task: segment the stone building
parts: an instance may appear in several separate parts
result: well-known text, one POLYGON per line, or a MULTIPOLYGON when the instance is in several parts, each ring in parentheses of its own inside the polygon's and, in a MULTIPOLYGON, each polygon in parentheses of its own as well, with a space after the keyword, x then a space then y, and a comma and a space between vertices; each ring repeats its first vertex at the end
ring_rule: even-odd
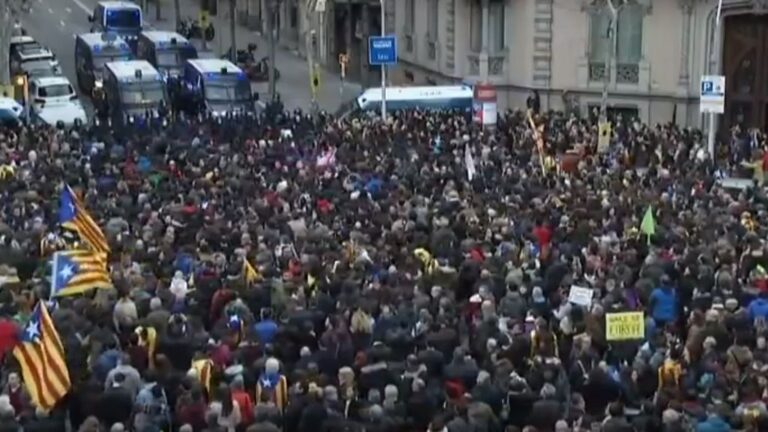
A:
MULTIPOLYGON (((399 84, 446 83, 484 81, 498 85, 500 106, 524 106, 525 99, 534 88, 539 91, 543 108, 561 109, 567 106, 578 107, 584 114, 600 104, 606 68, 606 56, 611 48, 609 8, 600 0, 388 0, 395 2, 395 26, 399 39, 400 64, 392 78, 399 84)), ((680 124, 701 125, 704 120, 699 113, 698 101, 701 74, 716 74, 720 66, 727 83, 726 114, 722 118, 724 126, 738 121, 765 127, 768 117, 768 0, 724 0, 721 27, 714 25, 718 0, 627 0, 618 10, 615 54, 609 57, 609 104, 612 110, 638 116, 641 120, 654 123, 674 120, 680 124)))

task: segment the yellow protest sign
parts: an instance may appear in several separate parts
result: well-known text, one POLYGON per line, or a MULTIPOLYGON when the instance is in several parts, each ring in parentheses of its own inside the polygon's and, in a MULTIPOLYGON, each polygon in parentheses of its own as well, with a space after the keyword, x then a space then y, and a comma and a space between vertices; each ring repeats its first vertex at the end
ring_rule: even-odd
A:
POLYGON ((619 313, 606 313, 606 340, 611 341, 617 341, 643 339, 645 336, 645 321, 643 312, 623 312, 619 313))
POLYGON ((612 126, 610 122, 600 122, 598 126, 599 131, 598 138, 598 144, 597 148, 599 153, 604 153, 608 151, 610 146, 610 142, 612 135, 612 126))

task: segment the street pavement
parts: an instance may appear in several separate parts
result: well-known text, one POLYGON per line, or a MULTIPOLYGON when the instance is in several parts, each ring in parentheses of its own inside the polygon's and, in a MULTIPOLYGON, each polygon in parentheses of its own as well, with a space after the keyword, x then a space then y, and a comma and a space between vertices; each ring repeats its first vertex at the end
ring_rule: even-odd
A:
MULTIPOLYGON (((32 11, 20 19, 28 33, 53 51, 58 57, 64 73, 74 85, 76 81, 74 62, 74 42, 77 34, 89 32, 90 28, 88 17, 99 0, 31 0, 32 11)), ((306 61, 292 52, 278 47, 276 55, 276 66, 280 73, 280 78, 277 82, 277 91, 286 107, 290 109, 300 108, 306 110, 311 107, 310 75, 306 61)), ((352 83, 343 83, 338 74, 322 69, 317 101, 320 108, 334 113, 340 106, 358 95, 361 90, 359 85, 352 83)), ((229 48, 230 42, 227 8, 220 4, 218 17, 211 17, 216 29, 217 38, 207 46, 217 55, 229 48)), ((174 30, 174 13, 172 0, 164 0, 161 11, 162 21, 155 20, 155 5, 150 3, 148 10, 144 12, 146 24, 153 29, 166 30, 174 30)), ((257 59, 268 55, 268 40, 242 26, 236 26, 237 45, 242 48, 249 43, 256 43, 258 48, 256 55, 257 59)), ((182 18, 197 17, 199 9, 199 3, 193 0, 181 0, 182 18)), ((263 100, 268 99, 268 83, 255 83, 254 88, 263 100)))

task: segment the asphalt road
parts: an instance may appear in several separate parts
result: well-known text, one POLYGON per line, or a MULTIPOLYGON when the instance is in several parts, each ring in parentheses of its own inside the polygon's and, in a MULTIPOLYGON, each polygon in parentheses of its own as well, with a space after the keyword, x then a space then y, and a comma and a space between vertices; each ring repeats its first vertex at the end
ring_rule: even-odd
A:
MULTIPOLYGON (((76 3, 72 0, 31 0, 32 8, 31 12, 21 18, 22 24, 29 34, 54 52, 60 63, 63 72, 69 79, 77 91, 74 57, 75 38, 77 34, 85 33, 90 30, 90 24, 88 20, 88 15, 85 11, 86 4, 80 2, 76 3)), ((84 104, 90 109, 88 98, 81 98, 84 104)))
MULTIPOLYGON (((29 34, 48 47, 57 55, 64 73, 76 88, 76 78, 74 66, 74 43, 76 35, 91 31, 88 17, 99 0, 29 0, 32 5, 32 11, 21 18, 22 23, 29 34)), ((276 65, 282 75, 277 84, 279 92, 288 108, 308 108, 312 97, 308 84, 310 75, 304 60, 285 50, 278 49, 276 65)), ((341 104, 359 94, 360 86, 350 83, 343 84, 338 77, 324 70, 321 77, 322 86, 318 95, 318 102, 322 108, 333 112, 341 104)), ((154 4, 150 3, 148 10, 144 12, 145 26, 163 30, 173 30, 174 24, 173 10, 169 6, 170 2, 165 1, 162 14, 165 19, 161 21, 154 20, 155 15, 154 4)), ((237 30, 239 43, 256 42, 259 47, 258 57, 266 54, 267 44, 256 35, 239 25, 237 30)), ((211 42, 210 47, 215 50, 229 48, 229 35, 223 22, 216 22, 218 35, 224 40, 211 42)), ((197 16, 197 5, 193 0, 181 0, 184 18, 197 16)), ((266 83, 254 84, 254 89, 264 98, 266 91, 266 83)), ((85 106, 90 110, 88 97, 81 97, 85 106)))

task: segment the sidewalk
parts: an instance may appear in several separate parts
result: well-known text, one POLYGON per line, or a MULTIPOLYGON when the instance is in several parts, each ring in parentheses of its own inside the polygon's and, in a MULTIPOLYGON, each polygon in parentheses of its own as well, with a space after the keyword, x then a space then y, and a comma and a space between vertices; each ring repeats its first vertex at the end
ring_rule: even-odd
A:
MULTIPOLYGON (((277 90, 286 108, 309 110, 312 100, 309 69, 305 59, 292 52, 278 46, 276 50, 276 67, 281 75, 277 82, 277 90)), ((342 87, 342 81, 337 74, 321 68, 320 87, 318 93, 318 103, 320 108, 333 113, 343 104, 358 96, 362 87, 355 83, 345 83, 342 87)), ((208 44, 208 48, 218 55, 228 50, 231 42, 230 38, 228 9, 219 5, 218 16, 211 18, 216 30, 216 39, 208 44)), ((237 46, 242 50, 249 43, 256 43, 258 48, 255 54, 257 60, 269 54, 269 43, 268 38, 251 31, 243 26, 238 25, 236 29, 237 46)), ((173 30, 175 20, 172 2, 164 2, 162 15, 165 19, 159 22, 154 20, 154 10, 151 4, 145 18, 155 28, 165 30, 173 30)), ((194 0, 180 0, 182 18, 195 17, 199 15, 199 2, 194 0)), ((260 98, 265 101, 269 98, 268 82, 254 84, 254 90, 258 91, 260 98)))

